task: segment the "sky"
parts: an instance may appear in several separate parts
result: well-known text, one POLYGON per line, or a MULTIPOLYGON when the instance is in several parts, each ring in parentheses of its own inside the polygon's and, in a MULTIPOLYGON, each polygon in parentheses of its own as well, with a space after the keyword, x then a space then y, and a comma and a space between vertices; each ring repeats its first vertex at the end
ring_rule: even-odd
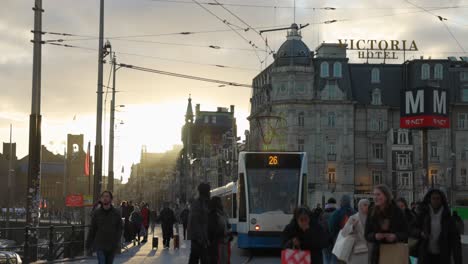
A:
MULTIPOLYGON (((212 14, 195 4, 193 0, 105 0, 105 37, 110 41, 118 62, 172 72, 247 84, 267 65, 272 62, 272 57, 267 55, 264 40, 249 28, 288 26, 293 22, 310 25, 302 30, 303 41, 313 50, 322 42, 336 42, 340 39, 415 40, 420 51, 410 53, 406 58, 461 56, 468 56, 462 50, 468 50, 468 1, 432 0, 412 0, 324 1, 296 0, 296 11, 293 0, 240 0, 220 1, 226 9, 220 6, 204 5, 212 14), (443 24, 436 16, 448 18, 443 24), (196 32, 188 35, 176 34, 181 32, 196 32), (249 42, 259 47, 255 52, 249 42), (329 25, 323 22, 337 20, 329 25), (242 30, 233 31, 228 26, 242 30), (332 6, 336 10, 325 10, 332 6), (415 6, 422 6, 427 12, 415 6)), ((43 45, 42 67, 42 143, 56 153, 63 153, 67 134, 85 134, 85 142, 95 142, 97 67, 99 0, 43 0, 43 31, 74 34, 66 37, 49 34, 43 34, 44 40, 65 39, 64 43, 78 48, 43 45)), ((248 128, 247 120, 251 90, 243 87, 220 87, 216 84, 177 78, 122 68, 116 73, 117 105, 126 105, 116 113, 116 131, 115 172, 125 167, 124 179, 128 178, 130 165, 139 161, 140 148, 146 144, 148 151, 159 152, 171 149, 174 144, 181 144, 180 137, 188 96, 192 96, 193 104, 201 104, 202 110, 215 110, 217 106, 226 107, 235 104, 239 136, 248 128)), ((28 125, 31 106, 32 54, 33 0, 1 0, 0 21, 0 141, 7 142, 9 138, 9 125, 13 124, 13 141, 17 142, 18 156, 23 157, 28 151, 28 125)), ((277 50, 285 39, 285 31, 265 33, 270 49, 277 50)), ((107 150, 110 95, 108 94, 103 138, 104 148, 107 150)), ((104 85, 109 86, 110 65, 104 65, 104 85)), ((356 52, 348 52, 351 62, 364 62, 356 58, 356 52)), ((104 154, 104 175, 107 171, 107 151, 104 154)), ((203 4, 209 0, 196 0, 203 4)))

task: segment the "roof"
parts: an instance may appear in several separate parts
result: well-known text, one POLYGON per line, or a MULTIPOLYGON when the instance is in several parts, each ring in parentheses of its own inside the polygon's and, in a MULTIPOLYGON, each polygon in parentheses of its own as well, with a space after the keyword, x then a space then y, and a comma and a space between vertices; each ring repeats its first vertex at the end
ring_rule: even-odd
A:
POLYGON ((292 24, 290 32, 288 30, 287 39, 281 46, 275 56, 275 62, 276 66, 290 66, 299 65, 303 66, 310 65, 310 61, 311 57, 310 51, 306 44, 302 40, 297 24, 292 24))

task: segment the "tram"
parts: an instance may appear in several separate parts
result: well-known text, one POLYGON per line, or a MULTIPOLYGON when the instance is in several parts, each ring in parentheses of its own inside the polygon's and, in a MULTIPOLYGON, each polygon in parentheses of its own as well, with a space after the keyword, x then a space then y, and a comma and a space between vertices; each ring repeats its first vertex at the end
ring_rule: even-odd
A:
POLYGON ((231 182, 226 185, 212 190, 211 191, 211 197, 217 196, 221 198, 223 204, 223 208, 228 216, 229 218, 229 222, 231 225, 231 232, 237 232, 237 182, 231 182))
POLYGON ((293 217, 293 210, 298 206, 307 204, 307 158, 305 152, 240 152, 239 157, 237 213, 238 221, 237 225, 238 241, 238 247, 243 249, 256 248, 281 248, 281 233, 293 217))

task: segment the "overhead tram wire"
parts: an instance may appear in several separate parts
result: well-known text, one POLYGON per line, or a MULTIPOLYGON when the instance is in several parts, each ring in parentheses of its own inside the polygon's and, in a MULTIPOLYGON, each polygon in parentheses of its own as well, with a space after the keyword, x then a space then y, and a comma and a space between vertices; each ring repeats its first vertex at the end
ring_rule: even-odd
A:
POLYGON ((227 20, 221 18, 214 13, 210 10, 204 6, 200 4, 197 0, 191 0, 194 2, 203 9, 210 14, 227 26, 235 33, 245 41, 253 48, 258 59, 261 64, 263 64, 263 62, 260 57, 256 49, 259 48, 253 42, 244 37, 244 36, 234 29, 233 29, 231 25, 226 23, 227 20))
POLYGON ((240 87, 252 88, 252 86, 247 84, 243 84, 234 82, 225 81, 196 76, 183 74, 164 71, 148 68, 132 65, 120 63, 121 64, 117 64, 118 66, 130 69, 146 72, 159 74, 169 76, 187 79, 201 81, 215 83, 222 85, 224 85, 240 87))
MULTIPOLYGON (((158 57, 148 55, 132 53, 122 52, 117 52, 117 51, 114 53, 121 55, 125 55, 139 57, 147 58, 152 59, 168 61, 182 63, 213 67, 220 68, 232 69, 248 71, 253 71, 257 72, 258 70, 257 69, 232 66, 223 65, 219 64, 212 64, 202 63, 190 61, 181 60, 168 58, 158 57)), ((63 44, 59 43, 55 43, 45 42, 44 44, 64 47, 85 50, 94 52, 98 49, 82 47, 74 45, 63 44)))
POLYGON ((461 50, 464 52, 462 53, 466 53, 465 49, 463 47, 456 37, 450 29, 445 22, 445 21, 449 20, 446 18, 436 14, 425 8, 420 6, 413 3, 408 0, 405 0, 407 3, 422 10, 431 15, 437 18, 443 24, 445 28, 461 50))

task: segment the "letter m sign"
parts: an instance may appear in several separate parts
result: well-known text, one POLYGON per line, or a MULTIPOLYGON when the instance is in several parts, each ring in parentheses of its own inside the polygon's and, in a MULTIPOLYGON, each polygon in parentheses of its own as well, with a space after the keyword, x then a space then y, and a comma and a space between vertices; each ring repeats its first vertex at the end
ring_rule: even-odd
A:
POLYGON ((405 114, 423 114, 424 112, 424 90, 417 90, 415 95, 414 96, 414 91, 406 91, 405 94, 405 114))

